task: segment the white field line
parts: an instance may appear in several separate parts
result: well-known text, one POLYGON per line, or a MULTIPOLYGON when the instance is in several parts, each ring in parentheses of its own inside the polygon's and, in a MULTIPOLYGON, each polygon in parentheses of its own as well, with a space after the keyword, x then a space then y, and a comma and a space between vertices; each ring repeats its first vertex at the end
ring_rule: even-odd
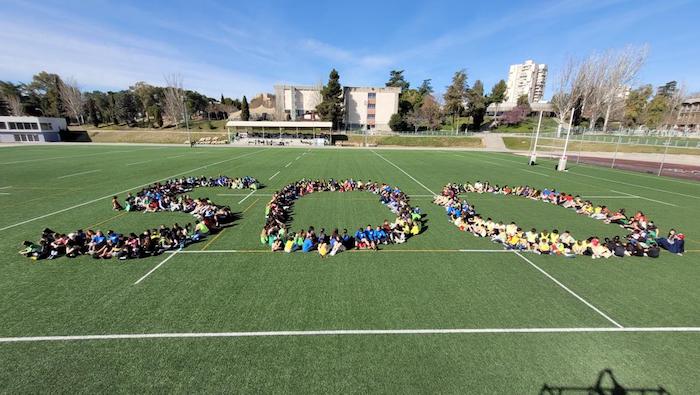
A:
POLYGON ((240 204, 244 202, 246 200, 256 192, 258 191, 256 190, 254 190, 248 194, 242 199, 237 203, 240 204))
POLYGON ((583 198, 587 199, 591 198, 596 199, 594 198, 617 199, 638 199, 641 197, 635 196, 621 196, 616 195, 612 196, 580 196, 583 198))
POLYGON ((516 251, 515 254, 539 271, 551 280, 556 284, 566 291, 600 315, 618 328, 623 328, 623 326, 618 323, 593 305, 571 290, 555 278, 534 263, 523 255, 516 251))
MULTIPOLYGON (((248 196, 248 194, 242 193, 235 193, 227 194, 223 193, 225 194, 217 194, 217 196, 232 196, 237 197, 248 196)), ((272 194, 257 194, 257 196, 272 196, 272 194)))
POLYGON ((13 187, 11 186, 3 186, 5 187, 0 187, 0 189, 7 189, 13 187))
POLYGON ((438 195, 437 194, 415 178, 409 174, 401 168, 378 153, 376 151, 372 150, 373 153, 378 156, 385 161, 390 164, 410 178, 429 192, 434 196, 438 195))
POLYGON ((300 156, 299 156, 294 159, 297 160, 298 160, 302 157, 300 156))
POLYGON ((144 161, 135 162, 131 163, 125 165, 127 166, 131 166, 141 164, 147 163, 153 161, 151 160, 148 160, 144 161))
POLYGON ((288 163, 283 167, 288 168, 292 163, 292 162, 290 162, 288 163))
POLYGON ((134 283, 134 285, 136 285, 143 281, 145 279, 156 270, 176 255, 179 251, 179 250, 174 252, 168 256, 164 259, 157 265, 134 283))
POLYGON ((275 177, 281 172, 279 171, 278 171, 270 177, 269 176, 268 180, 271 180, 275 177))
POLYGON ((614 180, 610 180, 606 178, 593 176, 576 172, 569 171, 568 174, 574 174, 580 176, 591 178, 598 180, 604 180, 613 183, 626 185, 639 188, 647 189, 655 191, 660 192, 682 196, 691 198, 700 199, 700 195, 691 195, 672 191, 655 188, 637 184, 629 183, 621 181, 614 180))
POLYGON ((98 172, 103 170, 101 169, 96 169, 94 170, 93 170, 81 172, 70 174, 58 177, 56 178, 58 179, 62 179, 80 175, 88 174, 98 172))
POLYGON ((43 161, 59 159, 69 159, 81 157, 97 156, 102 155, 118 153, 128 153, 141 151, 146 150, 162 149, 166 147, 158 147, 156 148, 147 148, 132 150, 128 150, 108 151, 104 152, 87 154, 68 156, 43 158, 24 160, 5 162, 0 163, 0 165, 4 165, 25 163, 43 161))
POLYGON ((507 167, 506 166, 500 163, 490 161, 479 158, 475 158, 473 157, 471 158, 468 156, 457 154, 452 153, 447 151, 440 151, 444 153, 449 153, 453 155, 454 156, 464 159, 474 159, 480 163, 487 163, 498 166, 505 167, 507 167))
POLYGON ((237 159, 252 155, 268 150, 270 148, 253 152, 226 159, 216 162, 194 168, 143 184, 120 191, 116 192, 69 207, 36 217, 0 228, 0 232, 9 229, 31 222, 68 211, 77 208, 102 200, 140 188, 150 185, 156 182, 167 180, 178 176, 196 171, 237 159))
POLYGON ((187 154, 180 154, 182 155, 177 155, 168 157, 165 159, 172 159, 182 157, 186 155, 187 154))
POLYGON ((174 333, 145 333, 123 334, 82 335, 50 336, 0 337, 0 343, 85 341, 102 340, 200 338, 231 338, 254 337, 289 337, 312 336, 360 336, 383 335, 439 335, 462 334, 553 334, 590 333, 700 333, 700 327, 631 327, 627 328, 607 327, 568 327, 560 328, 552 327, 550 328, 457 328, 435 329, 387 329, 363 330, 359 329, 333 330, 266 331, 234 332, 196 332, 174 333))
POLYGON ((546 177, 550 177, 551 176, 543 173, 542 173, 526 169, 520 169, 523 171, 534 174, 546 177))
POLYGON ((640 196, 627 193, 614 190, 610 190, 615 193, 619 193, 627 196, 630 197, 641 199, 666 205, 676 207, 680 207, 676 205, 671 203, 661 201, 640 196))
MULTIPOLYGON (((691 198, 700 199, 700 195, 692 195, 671 191, 655 188, 637 184, 629 183, 622 181, 612 180, 602 177, 589 175, 572 171, 569 170, 567 173, 583 177, 591 178, 600 181, 600 180, 640 188, 682 196, 691 198)), ((614 171, 603 167, 583 164, 578 164, 593 170, 601 170, 614 171)), ((519 161, 509 159, 499 156, 492 156, 493 159, 515 163, 522 163, 519 161)), ((627 174, 646 177, 647 175, 636 172, 622 171, 627 174)), ((678 182, 679 181, 668 177, 661 178, 656 178, 661 180, 678 182)), ((598 187, 601 185, 586 184, 589 185, 598 187)), ((686 181, 682 183, 688 184, 686 181)), ((653 177, 652 175, 647 177, 653 177)))
MULTIPOLYGON (((198 250, 166 251, 166 253, 195 254, 216 254, 239 253, 258 253, 271 252, 268 250, 240 250, 230 249, 228 250, 198 250)), ((474 253, 509 253, 513 251, 505 249, 455 249, 453 250, 440 250, 438 251, 424 250, 430 252, 451 252, 474 253)), ((401 252, 401 250, 386 250, 389 251, 401 252)), ((409 250, 410 254, 418 250, 409 250)), ((383 252, 379 250, 378 253, 383 252)))
POLYGON ((10 193, 4 192, 0 192, 0 195, 10 195, 10 193))

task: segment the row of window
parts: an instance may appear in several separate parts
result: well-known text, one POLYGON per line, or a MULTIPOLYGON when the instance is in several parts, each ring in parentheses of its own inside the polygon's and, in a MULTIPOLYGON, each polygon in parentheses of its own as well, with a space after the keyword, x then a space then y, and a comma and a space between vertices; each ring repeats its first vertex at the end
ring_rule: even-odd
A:
POLYGON ((39 130, 39 129, 44 131, 49 130, 53 130, 51 123, 39 123, 41 124, 26 122, 0 122, 0 129, 3 130, 7 129, 12 130, 39 130))
POLYGON ((14 134, 14 140, 17 142, 38 141, 36 142, 40 141, 39 136, 38 134, 14 134))

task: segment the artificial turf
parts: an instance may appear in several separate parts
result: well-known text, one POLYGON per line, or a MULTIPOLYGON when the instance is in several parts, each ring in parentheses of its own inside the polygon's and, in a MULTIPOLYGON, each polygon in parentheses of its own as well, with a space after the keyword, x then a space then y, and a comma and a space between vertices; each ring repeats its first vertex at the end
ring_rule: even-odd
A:
MULTIPOLYGON (((485 180, 500 184, 546 186, 587 196, 613 207, 643 210, 665 231, 672 226, 688 234, 687 255, 680 257, 665 253, 658 259, 625 258, 596 261, 581 257, 571 259, 525 254, 528 259, 624 327, 700 327, 700 266, 699 183, 576 165, 567 173, 554 172, 552 161, 528 168, 523 158, 505 154, 453 151, 256 148, 194 148, 108 145, 62 146, 0 147, 0 337, 93 334, 369 329, 610 327, 614 325, 514 253, 461 252, 457 250, 494 250, 497 245, 461 232, 447 222, 443 209, 432 204, 430 196, 446 183, 485 180), (399 246, 389 246, 378 252, 348 252, 322 260, 318 255, 268 253, 259 242, 265 204, 274 190, 300 178, 351 178, 399 185, 426 214, 424 232, 399 246), (66 232, 85 227, 129 233, 164 223, 192 221, 192 216, 180 213, 115 213, 108 199, 140 185, 178 175, 220 175, 257 177, 265 186, 255 193, 217 188, 198 189, 197 194, 231 206, 240 216, 230 228, 179 253, 140 283, 133 284, 166 257, 124 261, 98 261, 87 258, 32 261, 15 254, 24 239, 36 239, 45 227, 66 232), (187 253, 195 250, 240 252, 187 253)), ((394 392, 537 393, 543 384, 590 385, 601 368, 612 368, 624 384, 636 386, 662 385, 672 393, 693 393, 700 384, 691 367, 700 365, 700 333, 620 333, 543 333, 459 334, 111 340, 1 343, 0 391, 7 392, 197 392, 394 392)), ((545 204, 512 197, 467 194, 480 213, 525 227, 569 229, 576 237, 621 234, 621 229, 545 204)), ((295 202, 292 229, 310 226, 353 230, 392 217, 371 193, 315 193, 295 202)))

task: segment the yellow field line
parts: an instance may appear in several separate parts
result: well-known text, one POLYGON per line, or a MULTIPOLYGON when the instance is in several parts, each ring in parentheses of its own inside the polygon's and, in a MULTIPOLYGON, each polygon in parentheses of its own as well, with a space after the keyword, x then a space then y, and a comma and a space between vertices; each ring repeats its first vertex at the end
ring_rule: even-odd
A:
POLYGON ((127 212, 125 211, 116 215, 105 220, 89 226, 88 225, 87 229, 90 229, 103 224, 112 220, 120 217, 127 214, 127 212))
MULTIPOLYGON (((223 234, 227 228, 224 228, 216 235, 207 242, 201 249, 201 251, 202 251, 206 250, 209 246, 223 234)), ((254 205, 261 199, 259 198, 258 198, 250 204, 246 209, 244 209, 242 213, 244 213, 254 205)))

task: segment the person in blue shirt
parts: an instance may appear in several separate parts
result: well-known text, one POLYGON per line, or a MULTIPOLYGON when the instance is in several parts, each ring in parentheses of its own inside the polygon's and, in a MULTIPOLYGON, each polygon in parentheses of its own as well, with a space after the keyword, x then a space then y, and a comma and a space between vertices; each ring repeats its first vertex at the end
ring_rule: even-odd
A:
POLYGON ((369 248, 377 250, 377 243, 376 241, 374 232, 371 226, 372 225, 367 225, 367 226, 364 232, 365 239, 367 240, 368 246, 369 248))
POLYGON ((304 241, 302 247, 302 252, 309 252, 313 250, 314 246, 313 240, 309 237, 307 235, 307 237, 304 241))
POLYGON ((355 247, 359 249, 367 248, 366 247, 366 239, 365 234, 361 228, 358 228, 354 235, 355 247))
POLYGON ((341 240, 343 244, 346 248, 349 248, 351 244, 351 238, 349 234, 348 233, 347 229, 344 229, 342 234, 341 236, 341 240))
POLYGON ((387 238, 387 234, 386 233, 381 227, 377 226, 373 233, 374 233, 374 238, 377 244, 378 243, 388 244, 387 238))

